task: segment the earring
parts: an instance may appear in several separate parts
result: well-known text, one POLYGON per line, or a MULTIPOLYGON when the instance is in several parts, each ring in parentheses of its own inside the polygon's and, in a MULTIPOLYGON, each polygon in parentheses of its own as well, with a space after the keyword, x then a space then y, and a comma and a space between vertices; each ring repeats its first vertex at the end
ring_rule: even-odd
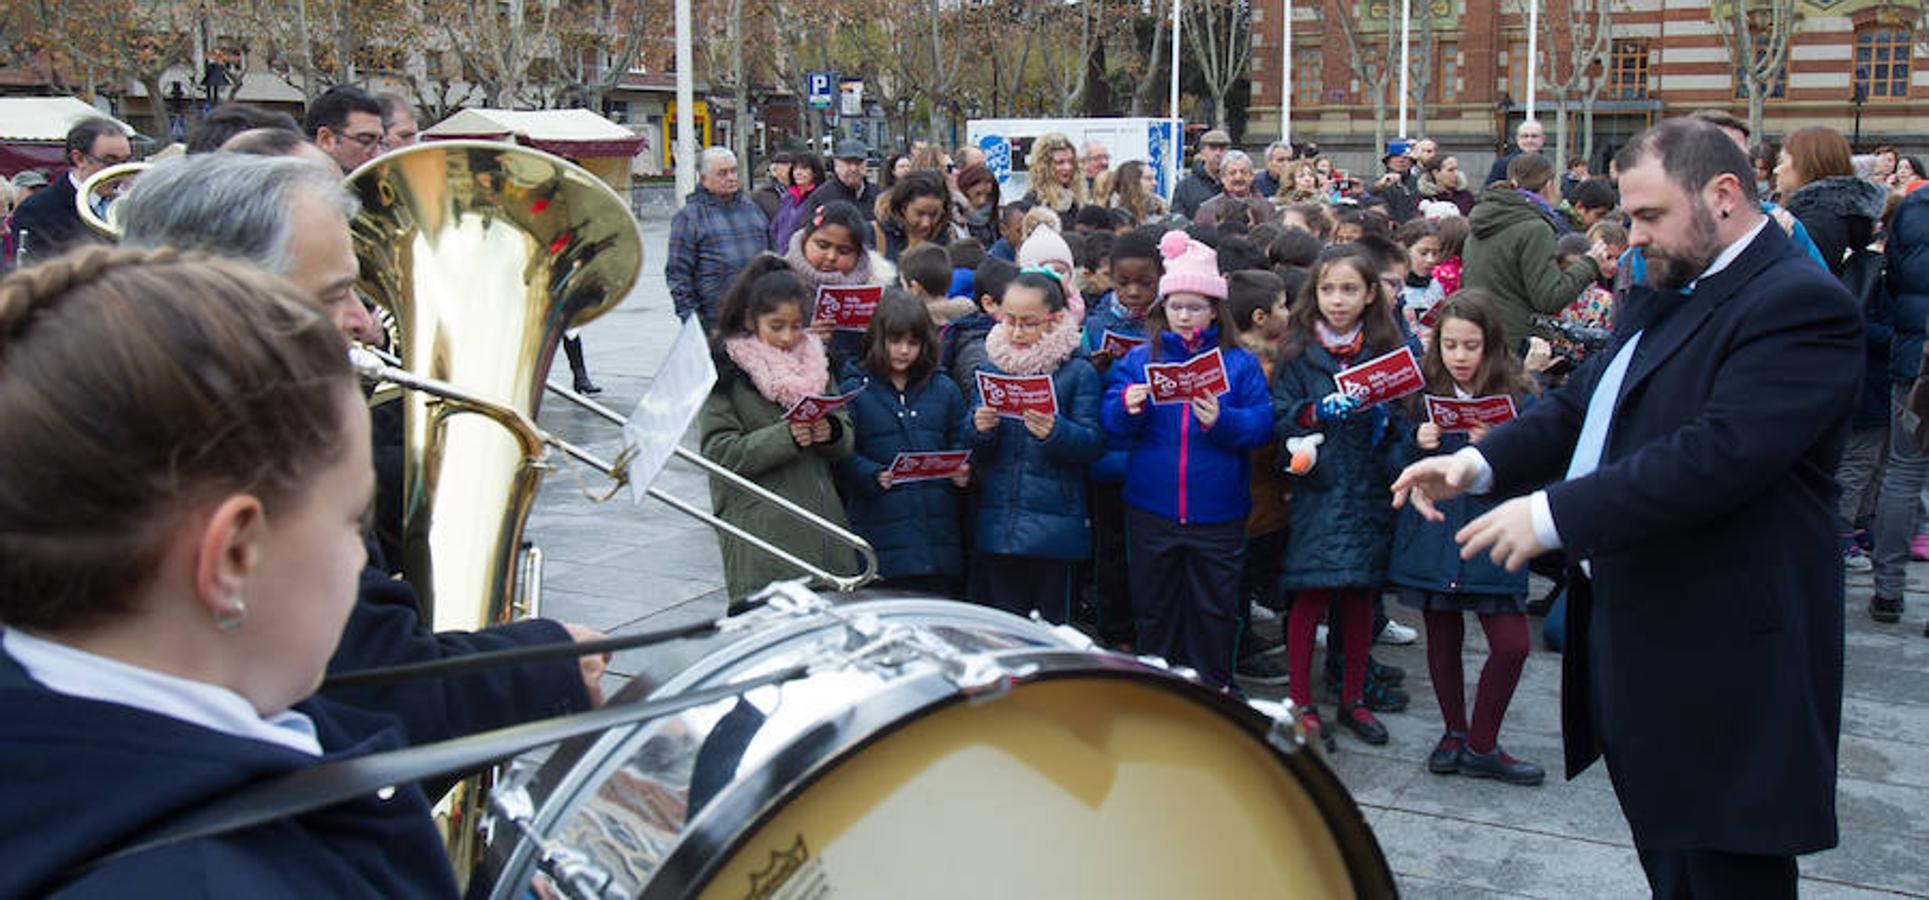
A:
POLYGON ((216 614, 213 618, 214 623, 217 629, 223 632, 230 632, 238 630, 246 620, 246 609, 245 604, 242 600, 236 599, 231 607, 216 614))
POLYGON ((1720 218, 1725 220, 1730 218, 1731 212, 1730 210, 1724 210, 1719 213, 1720 218))

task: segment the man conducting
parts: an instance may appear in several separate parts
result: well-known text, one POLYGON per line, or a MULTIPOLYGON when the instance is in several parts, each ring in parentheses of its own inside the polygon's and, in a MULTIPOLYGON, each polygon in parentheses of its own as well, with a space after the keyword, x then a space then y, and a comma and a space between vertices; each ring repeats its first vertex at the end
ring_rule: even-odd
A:
POLYGON ((1749 158, 1724 133, 1705 122, 1678 117, 1641 134, 1619 156, 1623 207, 1633 219, 1630 241, 1647 256, 1647 282, 1630 290, 1610 344, 1560 390, 1472 448, 1413 464, 1394 483, 1394 498, 1437 520, 1434 503, 1465 491, 1516 496, 1460 531, 1463 557, 1484 551, 1515 570, 1542 552, 1560 549, 1578 563, 1570 587, 1563 693, 1563 732, 1570 779, 1603 755, 1653 891, 1660 897, 1794 897, 1797 856, 1836 845, 1835 787, 1842 686, 1844 585, 1834 517, 1838 491, 1833 476, 1847 434, 1861 371, 1862 327, 1858 309, 1846 291, 1761 213, 1749 158))

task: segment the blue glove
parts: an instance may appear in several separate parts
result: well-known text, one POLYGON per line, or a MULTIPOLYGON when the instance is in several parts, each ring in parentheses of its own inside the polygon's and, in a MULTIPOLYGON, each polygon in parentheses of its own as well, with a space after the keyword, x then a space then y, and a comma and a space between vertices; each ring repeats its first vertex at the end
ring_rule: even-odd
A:
POLYGON ((1359 406, 1359 399, 1339 392, 1334 392, 1321 399, 1315 407, 1315 418, 1318 423, 1327 424, 1346 420, 1359 406))

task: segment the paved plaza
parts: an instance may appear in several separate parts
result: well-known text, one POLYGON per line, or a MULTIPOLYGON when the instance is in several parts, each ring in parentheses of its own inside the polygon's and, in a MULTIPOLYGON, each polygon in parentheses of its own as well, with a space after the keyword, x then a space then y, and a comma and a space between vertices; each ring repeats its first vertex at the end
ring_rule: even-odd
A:
MULTIPOLYGON (((1331 762, 1365 812, 1407 897, 1632 897, 1647 889, 1604 770, 1599 765, 1571 783, 1559 779, 1559 656, 1539 649, 1538 639, 1501 734, 1507 750, 1551 770, 1546 786, 1523 788, 1425 772, 1423 760, 1441 730, 1421 645, 1378 648, 1379 658, 1407 668, 1412 709, 1382 717, 1393 738, 1387 746, 1372 748, 1343 733, 1331 762)), ((1801 860, 1804 895, 1827 898, 1929 896, 1929 641, 1920 634, 1929 609, 1929 564, 1916 564, 1910 574, 1909 608, 1902 626, 1875 626, 1863 611, 1870 589, 1867 574, 1850 576, 1840 789, 1841 847, 1801 860)), ((526 532, 545 551, 544 614, 620 634, 717 618, 723 612, 722 573, 716 542, 709 528, 655 501, 636 507, 625 498, 593 505, 566 469, 548 479, 526 532)), ((645 281, 626 304, 583 330, 590 366, 608 404, 625 412, 635 405, 668 348, 677 326, 662 276, 668 217, 653 210, 645 220, 645 281)), ((620 447, 616 430, 558 400, 542 410, 543 426, 607 456, 620 447)), ((686 643, 620 654, 611 681, 674 672, 700 651, 686 643)), ((656 485, 707 507, 705 478, 687 465, 672 462, 656 485)), ((1469 628, 1467 674, 1476 678, 1485 648, 1477 628, 1469 628)), ((559 353, 555 376, 567 384, 568 372, 559 353)), ((1395 609, 1394 615, 1417 627, 1417 615, 1395 609)))

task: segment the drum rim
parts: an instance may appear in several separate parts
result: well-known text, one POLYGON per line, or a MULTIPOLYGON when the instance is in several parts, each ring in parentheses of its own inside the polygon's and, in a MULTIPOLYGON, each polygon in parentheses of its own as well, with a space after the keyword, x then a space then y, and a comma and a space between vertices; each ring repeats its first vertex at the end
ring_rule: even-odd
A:
MULTIPOLYGON (((608 770, 624 763, 618 748, 659 719, 604 731, 592 738, 563 742, 539 765, 523 788, 538 799, 530 825, 541 833, 549 834, 560 820, 581 806, 576 799, 608 780, 608 770), (586 760, 599 760, 596 765, 583 765, 586 760)), ((672 696, 756 660, 759 651, 836 626, 836 622, 819 613, 788 618, 771 618, 768 627, 750 627, 701 656, 660 684, 651 685, 638 677, 609 698, 611 703, 672 696)), ((1048 625, 1004 611, 962 601, 939 598, 886 596, 834 606, 836 612, 873 612, 888 621, 898 617, 931 616, 935 621, 920 624, 977 626, 1003 629, 1042 642, 1036 646, 1012 648, 1001 653, 1034 653, 1071 646, 1048 625)), ((476 876, 493 886, 490 896, 498 900, 521 895, 505 882, 506 873, 535 870, 532 861, 537 849, 527 837, 517 836, 511 840, 486 847, 476 876)), ((675 857, 689 838, 688 827, 664 861, 675 857)), ((879 692, 880 698, 905 685, 899 682, 879 692)), ((651 875, 650 883, 660 882, 661 865, 651 875)), ((955 686, 943 681, 945 691, 956 693, 955 686)), ((1095 654, 1076 654, 1089 659, 1095 654)))
MULTIPOLYGON (((714 795, 643 886, 638 900, 666 900, 689 897, 706 888, 724 863, 742 850, 747 839, 788 806, 784 801, 798 795, 878 741, 919 720, 972 699, 935 671, 894 684, 865 704, 817 724, 771 756, 765 765, 714 795), (824 728, 835 729, 825 740, 807 740, 824 728)), ((1000 661, 1038 666, 1018 680, 1025 684, 1077 678, 1117 679, 1171 692, 1201 703, 1244 731, 1281 761, 1308 793, 1339 850, 1356 897, 1395 897, 1398 890, 1382 849, 1354 799, 1327 765, 1307 746, 1280 747, 1271 737, 1274 721, 1247 704, 1163 669, 1123 655, 1045 650, 1009 650, 1000 661)))

